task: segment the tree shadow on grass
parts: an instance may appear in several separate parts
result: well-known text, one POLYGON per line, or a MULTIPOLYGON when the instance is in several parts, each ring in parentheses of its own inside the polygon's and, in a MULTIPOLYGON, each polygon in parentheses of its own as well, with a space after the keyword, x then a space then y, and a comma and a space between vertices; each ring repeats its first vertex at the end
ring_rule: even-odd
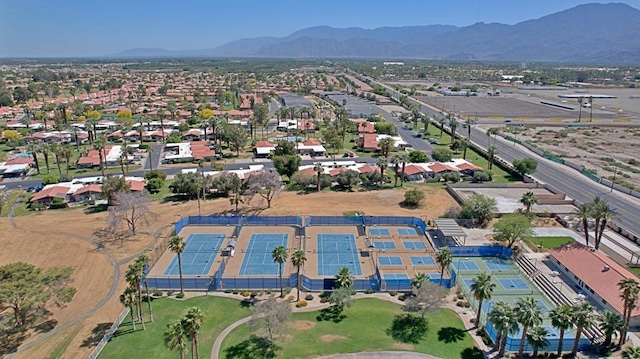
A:
POLYGON ((239 305, 244 308, 250 308, 254 306, 255 304, 255 300, 253 299, 245 299, 241 301, 239 305))
POLYGON ((108 207, 108 205, 106 204, 97 204, 99 205, 90 206, 84 209, 84 213, 87 214, 93 214, 107 211, 108 207))
POLYGON ((468 348, 464 349, 461 353, 461 359, 481 359, 485 358, 481 350, 477 348, 473 347, 474 348, 468 348))
POLYGON ((106 323, 99 323, 93 328, 90 336, 84 339, 81 345, 83 347, 92 347, 96 345, 100 342, 106 333, 111 327, 113 323, 108 322, 106 323))
POLYGON ((387 329, 387 335, 391 336, 394 340, 405 343, 418 344, 428 332, 428 322, 420 317, 409 314, 399 314, 394 317, 391 327, 387 329))
POLYGON ((38 325, 33 328, 33 329, 39 333, 45 333, 50 331, 55 328, 55 327, 58 323, 58 321, 54 319, 51 319, 38 324, 38 325))
POLYGON ((316 318, 317 321, 331 321, 335 323, 339 323, 340 322, 347 317, 342 309, 335 305, 330 306, 330 307, 320 310, 320 314, 316 318))
POLYGON ((464 338, 465 331, 458 328, 450 327, 442 327, 438 332, 438 341, 442 341, 446 343, 454 343, 463 340, 464 338))
POLYGON ((278 352, 281 348, 267 339, 252 335, 250 338, 224 350, 225 358, 234 359, 234 358, 241 359, 265 359, 276 358, 278 352))

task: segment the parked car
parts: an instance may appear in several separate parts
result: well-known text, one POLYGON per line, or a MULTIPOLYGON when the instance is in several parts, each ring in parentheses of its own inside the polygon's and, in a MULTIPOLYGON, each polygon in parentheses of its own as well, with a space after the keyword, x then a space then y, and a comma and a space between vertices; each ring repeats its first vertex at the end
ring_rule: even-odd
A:
POLYGON ((428 143, 433 144, 438 144, 438 140, 434 138, 429 138, 428 141, 428 143))

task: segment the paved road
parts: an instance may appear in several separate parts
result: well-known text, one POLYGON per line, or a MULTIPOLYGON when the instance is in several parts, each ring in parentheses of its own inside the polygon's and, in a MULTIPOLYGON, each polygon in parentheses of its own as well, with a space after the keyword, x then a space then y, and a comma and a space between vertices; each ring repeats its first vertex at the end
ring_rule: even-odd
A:
POLYGON ((384 117, 386 121, 392 123, 396 125, 398 134, 415 150, 426 151, 430 153, 434 149, 425 139, 414 137, 418 133, 413 130, 408 130, 404 128, 405 125, 403 121, 398 118, 400 117, 394 117, 387 111, 377 106, 374 106, 374 111, 384 117))
MULTIPOLYGON (((618 213, 614 218, 615 223, 640 236, 640 200, 636 198, 615 190, 611 193, 609 188, 593 181, 571 168, 543 158, 521 146, 515 144, 498 136, 490 141, 498 148, 498 157, 509 163, 516 159, 522 159, 528 157, 535 158, 538 162, 538 168, 534 176, 538 181, 550 185, 559 191, 576 200, 577 203, 584 203, 592 201, 594 197, 599 196, 607 200, 611 207, 618 213)), ((488 146, 487 133, 476 128, 472 128, 471 135, 471 141, 485 150, 488 146)), ((420 106, 420 111, 431 117, 442 114, 438 110, 412 98, 409 100, 420 106)), ((371 79, 370 80, 392 90, 390 87, 371 79)), ((467 131, 463 130, 458 133, 465 135, 467 131)))

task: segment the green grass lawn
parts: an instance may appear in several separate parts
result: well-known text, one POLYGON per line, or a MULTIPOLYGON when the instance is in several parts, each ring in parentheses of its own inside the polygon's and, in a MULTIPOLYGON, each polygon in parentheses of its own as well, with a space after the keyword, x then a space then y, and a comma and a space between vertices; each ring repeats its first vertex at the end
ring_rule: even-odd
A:
MULTIPOLYGON (((365 351, 398 350, 411 350, 444 358, 482 358, 482 354, 474 350, 474 343, 457 314, 449 310, 440 310, 428 314, 428 334, 417 344, 398 344, 387 332, 391 325, 395 315, 403 313, 400 306, 389 302, 372 298, 356 300, 351 308, 346 309, 346 318, 339 322, 316 320, 319 312, 299 313, 292 315, 292 321, 309 321, 308 326, 296 326, 294 322, 291 328, 308 328, 306 329, 291 329, 286 339, 276 343, 281 348, 274 357, 281 358, 307 358, 342 353, 351 353, 365 351)), ((223 343, 220 358, 245 358, 252 357, 230 354, 236 352, 243 346, 242 342, 250 338, 251 332, 247 326, 241 326, 230 333, 223 343)))
POLYGON ((169 187, 173 181, 171 180, 165 180, 164 183, 163 187, 161 188, 159 192, 150 195, 150 198, 155 201, 156 200, 161 200, 168 196, 172 195, 172 193, 169 187))
POLYGON ((536 250, 540 244, 544 250, 556 248, 566 244, 574 242, 574 238, 567 236, 546 236, 542 237, 530 237, 525 240, 530 247, 532 249, 536 250))
POLYGON ((146 323, 146 330, 141 330, 137 324, 136 331, 132 333, 131 328, 130 315, 126 318, 114 336, 106 346, 100 356, 101 359, 108 358, 153 358, 157 359, 166 358, 172 359, 179 357, 179 353, 170 351, 163 345, 163 334, 167 324, 182 317, 186 309, 193 306, 199 306, 206 316, 199 334, 200 348, 200 358, 210 358, 213 343, 222 330, 234 322, 252 313, 241 301, 233 299, 216 297, 198 297, 183 301, 171 299, 157 299, 153 301, 154 323, 146 323))

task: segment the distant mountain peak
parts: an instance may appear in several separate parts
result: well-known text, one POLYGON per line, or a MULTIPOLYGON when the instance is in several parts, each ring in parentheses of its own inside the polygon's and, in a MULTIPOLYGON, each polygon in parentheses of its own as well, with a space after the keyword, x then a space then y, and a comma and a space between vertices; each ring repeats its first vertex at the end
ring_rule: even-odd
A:
POLYGON ((640 63, 640 11, 624 3, 592 4, 578 5, 569 9, 512 25, 480 22, 464 27, 437 25, 397 27, 384 27, 369 29, 357 27, 339 28, 323 25, 298 30, 285 37, 266 37, 241 39, 210 49, 182 51, 174 51, 157 48, 137 48, 124 51, 114 56, 125 57, 213 57, 217 56, 315 58, 321 57, 382 58, 397 58, 518 61, 632 63, 640 63))

